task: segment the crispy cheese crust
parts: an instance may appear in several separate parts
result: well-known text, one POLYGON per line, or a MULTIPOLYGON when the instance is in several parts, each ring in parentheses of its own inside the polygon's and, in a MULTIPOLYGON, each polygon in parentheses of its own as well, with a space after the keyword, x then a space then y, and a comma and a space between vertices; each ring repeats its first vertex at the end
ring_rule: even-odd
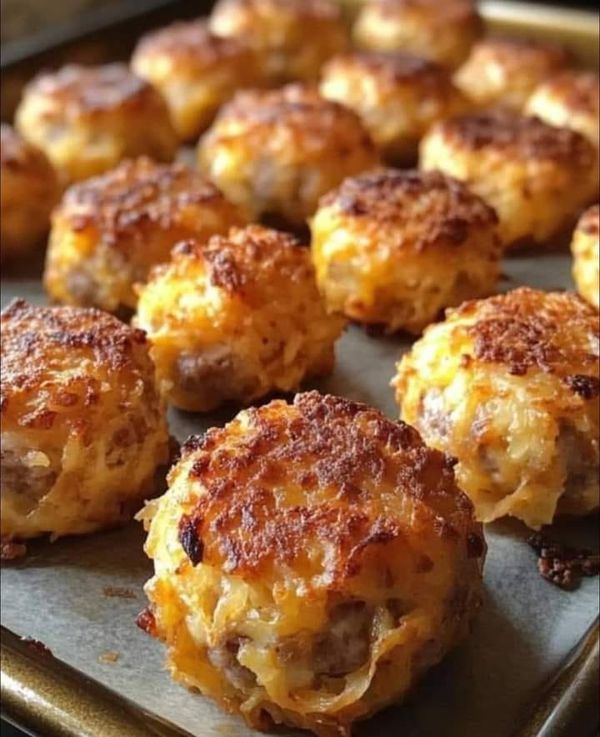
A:
POLYGON ((26 86, 23 98, 16 113, 16 126, 23 137, 43 150, 65 181, 81 180, 101 173, 115 166, 124 158, 146 155, 160 161, 171 161, 176 152, 177 138, 166 104, 161 96, 151 85, 137 77, 122 63, 94 67, 68 65, 55 72, 39 74, 26 86))
POLYGON ((507 515, 516 516, 534 529, 552 522, 557 513, 584 515, 599 508, 599 319, 597 311, 573 293, 544 293, 523 287, 510 293, 478 302, 469 302, 448 313, 446 320, 427 329, 423 337, 400 362, 394 384, 402 418, 419 429, 427 443, 458 458, 456 473, 459 485, 471 496, 478 518, 485 522, 507 515))
POLYGON ((98 307, 111 312, 135 308, 137 300, 133 285, 145 281, 151 266, 168 261, 173 245, 181 240, 193 237, 208 238, 214 234, 227 232, 231 226, 245 224, 245 213, 228 201, 212 183, 182 164, 158 164, 146 158, 127 161, 108 173, 71 186, 54 212, 44 279, 46 289, 53 300, 74 305, 98 307))
POLYGON ((459 304, 466 299, 487 295, 492 292, 499 274, 501 247, 496 231, 497 218, 493 210, 462 183, 437 172, 402 171, 389 169, 348 179, 336 190, 322 198, 319 209, 312 221, 312 251, 319 284, 330 309, 344 312, 348 317, 361 322, 382 325, 390 332, 401 329, 418 333, 446 307, 459 304))
POLYGON ((455 88, 447 71, 435 63, 418 57, 396 53, 356 52, 332 58, 324 68, 319 92, 325 97, 347 106, 359 114, 375 142, 382 150, 386 158, 393 162, 410 162, 416 159, 418 142, 432 123, 466 111, 468 104, 459 91, 455 88))
POLYGON ((262 217, 274 217, 293 227, 303 225, 306 218, 315 211, 320 196, 339 184, 345 177, 378 166, 379 160, 375 146, 356 113, 334 102, 322 98, 314 88, 298 85, 288 85, 276 91, 241 91, 222 108, 211 128, 200 140, 198 151, 199 166, 223 191, 231 200, 247 208, 255 219, 262 217))
POLYGON ((599 205, 594 205, 584 212, 579 220, 572 239, 571 246, 573 257, 573 277, 578 291, 587 301, 598 309, 600 298, 600 252, 599 248, 600 242, 600 210, 599 205))
POLYGON ((23 140, 9 125, 2 123, 0 130, 0 254, 2 258, 13 258, 23 255, 39 244, 49 228, 50 213, 59 196, 60 191, 55 171, 41 150, 23 140))
POLYGON ((163 95, 169 107, 174 125, 180 138, 185 141, 193 140, 210 125, 219 107, 232 96, 236 89, 255 86, 262 81, 258 55, 242 38, 224 38, 211 33, 206 22, 201 20, 178 22, 142 37, 135 50, 131 62, 134 72, 154 85, 163 95))
POLYGON ((249 402, 273 391, 294 391, 304 379, 329 373, 334 365, 334 342, 343 329, 344 318, 326 312, 317 288, 309 253, 292 236, 257 226, 250 226, 245 229, 232 229, 228 236, 215 236, 207 242, 187 242, 176 248, 170 263, 155 269, 140 296, 136 324, 147 332, 163 390, 174 405, 187 410, 207 411, 226 401, 249 402))
POLYGON ((99 311, 74 308, 35 307, 17 299, 1 314, 1 398, 2 440, 1 463, 1 535, 10 538, 29 538, 48 533, 55 537, 89 532, 129 519, 151 490, 156 467, 167 461, 168 435, 163 404, 156 389, 154 371, 144 334, 99 311))
POLYGON ((332 0, 219 0, 214 7, 210 20, 211 31, 221 36, 238 38, 250 44, 258 54, 265 74, 274 85, 297 80, 308 82, 316 81, 323 63, 333 55, 345 50, 349 42, 343 21, 339 3, 332 0))
POLYGON ((478 42, 472 49, 469 57, 456 73, 455 82, 467 97, 481 107, 499 105, 520 112, 535 88, 551 75, 566 67, 570 60, 570 55, 565 49, 557 45, 544 42, 511 38, 487 38, 478 42))
POLYGON ((425 170, 438 170, 464 181, 496 210, 500 221, 499 231, 502 241, 507 245, 530 241, 542 244, 575 220, 580 209, 596 198, 598 187, 598 152, 583 136, 569 129, 553 127, 536 118, 522 116, 506 111, 496 111, 468 115, 444 121, 433 126, 420 144, 420 167, 425 170))
POLYGON ((353 30, 354 40, 360 48, 376 51, 402 51, 430 59, 450 68, 456 68, 468 55, 472 45, 483 33, 483 25, 475 4, 472 0, 369 0, 362 5, 353 30))
POLYGON ((372 408, 343 399, 311 392, 297 395, 292 405, 281 401, 241 412, 231 423, 185 443, 181 460, 169 474, 169 491, 143 513, 149 532, 145 551, 154 560, 155 574, 146 587, 152 611, 144 618, 149 630, 167 644, 169 669, 175 679, 217 700, 225 709, 241 713, 252 727, 266 728, 279 723, 310 729, 322 737, 350 735, 351 723, 402 697, 422 673, 438 661, 466 633, 481 596, 481 569, 486 549, 481 528, 473 519, 471 504, 455 484, 451 459, 424 446, 417 432, 407 425, 394 423, 372 408))

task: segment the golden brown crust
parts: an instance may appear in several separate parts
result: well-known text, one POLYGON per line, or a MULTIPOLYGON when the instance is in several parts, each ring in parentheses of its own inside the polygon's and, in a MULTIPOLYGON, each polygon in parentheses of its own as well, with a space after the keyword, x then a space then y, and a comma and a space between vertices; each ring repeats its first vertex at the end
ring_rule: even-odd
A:
POLYGON ((329 0, 221 0, 217 5, 218 12, 229 12, 238 8, 247 9, 255 12, 261 9, 270 9, 274 12, 280 10, 292 12, 300 18, 313 18, 317 20, 341 20, 341 10, 338 4, 329 0))
POLYGON ((553 76, 543 83, 543 88, 547 94, 558 99, 572 111, 590 112, 598 115, 599 109, 599 94, 600 78, 598 74, 591 72, 569 70, 553 76))
POLYGON ((22 137, 9 124, 3 123, 0 126, 0 163, 3 169, 6 168, 12 172, 23 173, 28 173, 41 167, 50 169, 50 165, 45 155, 36 147, 24 141, 22 137))
POLYGON ((420 11, 435 14, 436 19, 441 23, 449 21, 455 22, 464 21, 477 17, 476 5, 472 0, 448 0, 442 3, 437 0, 371 0, 370 4, 384 17, 392 18, 409 10, 420 11))
POLYGON ((600 229, 600 205, 596 204, 588 208, 581 216, 577 224, 577 230, 592 236, 598 236, 600 229))
POLYGON ((332 72, 341 73, 346 69, 363 69, 383 80, 395 85, 400 84, 409 84, 418 81, 420 86, 425 84, 437 91, 443 91, 447 89, 449 80, 449 73, 442 66, 430 60, 412 54, 369 51, 354 51, 354 52, 336 56, 325 65, 324 76, 332 72))
POLYGON ((477 43, 471 53, 478 63, 484 64, 492 61, 499 64, 508 71, 512 69, 519 71, 524 67, 533 67, 537 69, 543 69, 549 74, 564 67, 572 61, 572 55, 563 47, 558 44, 528 39, 496 37, 486 39, 477 43))

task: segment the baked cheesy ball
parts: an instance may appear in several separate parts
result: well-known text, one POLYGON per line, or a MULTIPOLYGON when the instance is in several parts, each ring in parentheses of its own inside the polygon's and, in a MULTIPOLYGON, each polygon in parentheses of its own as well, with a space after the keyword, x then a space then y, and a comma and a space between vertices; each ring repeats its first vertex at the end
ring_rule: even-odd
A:
POLYGON ((214 185, 183 164, 158 164, 146 158, 126 161, 108 173, 71 186, 54 212, 44 280, 49 295, 54 301, 83 306, 96 306, 112 313, 135 308, 137 301, 133 285, 145 281, 150 267, 168 260, 173 245, 180 240, 192 237, 207 238, 214 234, 227 232, 231 226, 244 224, 245 218, 240 209, 229 202, 214 185))
POLYGON ((549 76, 565 67, 570 61, 570 55, 560 46, 539 41, 510 38, 488 38, 478 42, 473 48, 469 57, 456 73, 455 82, 464 93, 476 104, 482 107, 498 105, 520 112, 535 88, 549 76))
POLYGON ((276 84, 297 80, 304 81, 316 81, 324 61, 347 47, 349 42, 343 21, 339 3, 334 0, 219 0, 213 10, 210 19, 211 30, 218 35, 237 38, 249 43, 259 55, 263 70, 271 83, 276 84))
POLYGON ((372 408, 343 399, 311 392, 297 395, 292 405, 281 401, 241 412, 230 424, 187 441, 180 462, 170 471, 168 492, 143 513, 149 533, 145 549, 154 562, 155 574, 145 587, 152 606, 143 619, 148 630, 167 644, 169 668, 174 679, 215 699, 227 710, 240 713, 252 727, 264 729, 280 723, 311 730, 322 737, 349 737, 352 723, 403 697, 416 680, 466 635, 479 602, 485 545, 481 528, 473 519, 471 504, 455 484, 451 459, 425 446, 414 428, 394 423, 372 408))
POLYGON ((598 183, 598 157, 596 149, 581 135, 569 129, 552 127, 536 118, 526 117, 506 111, 494 111, 463 116, 435 124, 421 142, 420 149, 421 168, 427 170, 436 169, 464 181, 496 210, 500 220, 499 231, 504 244, 526 241, 540 243, 549 239, 574 219, 581 208, 597 197, 598 183))
POLYGON ((156 387, 154 369, 144 334, 99 311, 67 307, 36 307, 17 299, 1 315, 1 502, 1 536, 6 539, 25 539, 48 533, 54 537, 86 533, 129 519, 152 489, 156 468, 167 461, 168 437, 164 408, 156 387))
POLYGON ((479 302, 468 302, 448 314, 445 321, 429 327, 410 353, 400 361, 394 382, 403 420, 415 426, 428 444, 457 457, 456 480, 473 501, 478 518, 485 522, 507 515, 517 517, 534 529, 552 522, 557 513, 580 515, 595 511, 599 505, 599 319, 597 311, 572 293, 549 293, 523 288, 479 302))
POLYGON ((132 58, 132 67, 134 72, 154 85, 163 95, 169 107, 174 125, 180 138, 185 141, 194 140, 209 126, 217 110, 239 88, 254 86, 260 81, 261 74, 257 55, 243 39, 218 37, 210 31, 206 22, 197 20, 189 22, 179 22, 144 36, 137 46, 132 58))
POLYGON ((570 128, 577 131, 586 137, 597 147, 600 142, 599 122, 600 110, 599 94, 600 86, 600 78, 598 74, 581 71, 565 71, 541 83, 533 92, 527 103, 525 110, 526 114, 537 116, 551 125, 570 128))
POLYGON ((481 199, 460 182, 437 172, 398 171, 390 169, 345 180, 341 186, 324 197, 312 222, 312 251, 319 285, 329 309, 342 312, 353 320, 384 326, 389 333, 400 329, 415 333, 421 332, 426 325, 436 319, 444 308, 474 297, 485 296, 492 292, 499 275, 499 266, 502 250, 496 231, 497 219, 495 212, 481 199))
POLYGON ((161 96, 151 85, 137 77, 123 63, 94 67, 68 65, 55 72, 41 74, 28 84, 16 113, 16 124, 21 134, 32 143, 40 147, 66 181, 80 180, 93 176, 113 167, 123 158, 147 155, 159 161, 170 161, 175 155, 178 142, 166 104, 161 96))
POLYGON ((377 166, 379 159, 374 144, 356 113, 334 102, 322 98, 314 88, 298 85, 289 85, 275 91, 241 91, 222 108, 213 125, 200 141, 198 152, 199 166, 222 190, 230 199, 248 209, 254 219, 265 217, 295 227, 303 225, 306 218, 315 211, 320 197, 338 184, 346 177, 377 166))
POLYGON ((483 25, 473 0, 368 0, 362 6, 354 26, 354 40, 360 48, 378 51, 404 51, 438 62, 450 68, 454 68, 461 64, 468 55, 472 45, 483 33, 483 25))
POLYGON ((574 260, 573 265, 573 277, 579 293, 589 302, 597 308, 599 307, 600 295, 600 208, 596 204, 583 213, 578 223, 573 236, 571 247, 574 260))
POLYGON ((257 226, 250 226, 245 229, 232 229, 228 236, 215 236, 207 242, 184 242, 175 249, 170 263, 157 267, 140 295, 136 324, 148 334, 162 389, 171 403, 180 408, 193 411, 208 411, 226 401, 250 402, 274 391, 293 392, 304 379, 330 373, 334 363, 334 343, 344 327, 344 318, 326 312, 317 288, 309 253, 290 235, 257 226))
POLYGON ((410 162, 416 160, 419 141, 433 122, 467 111, 466 100, 453 84, 447 70, 433 62, 406 54, 367 52, 356 52, 333 58, 324 68, 320 89, 322 96, 347 106, 359 114, 375 142, 388 160, 395 162, 410 162))
POLYGON ((56 173, 42 151, 25 141, 8 125, 3 123, 0 129, 0 253, 2 258, 14 258, 25 254, 39 244, 49 229, 50 213, 60 194, 56 173))

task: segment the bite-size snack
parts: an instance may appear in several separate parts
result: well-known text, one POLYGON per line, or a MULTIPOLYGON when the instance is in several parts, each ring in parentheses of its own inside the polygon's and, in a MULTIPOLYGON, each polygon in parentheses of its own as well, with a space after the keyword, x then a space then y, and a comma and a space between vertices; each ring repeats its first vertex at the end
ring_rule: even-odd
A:
POLYGON ((420 165, 423 170, 438 170, 464 181, 496 210, 500 221, 499 230, 502 241, 508 245, 526 242, 542 243, 558 233, 575 219, 579 211, 598 196, 598 152, 588 141, 575 131, 551 126, 536 118, 522 116, 505 110, 467 115, 436 123, 422 140, 420 147, 420 165))
POLYGON ((259 55, 266 77, 275 85, 296 80, 308 82, 317 81, 322 64, 330 57, 344 50, 350 44, 342 16, 340 4, 334 0, 218 0, 210 17, 210 29, 218 35, 237 38, 249 43, 259 55))
POLYGON ((248 403, 274 391, 293 392, 304 379, 330 373, 334 363, 334 343, 345 325, 342 316, 327 313, 317 287, 308 249, 302 247, 291 235, 254 225, 243 229, 232 229, 228 236, 215 236, 207 242, 184 242, 174 250, 171 262, 156 268, 141 292, 135 324, 145 330, 152 344, 152 354, 163 391, 174 406, 193 411, 207 411, 229 400, 248 403))
POLYGON ((353 33, 355 41, 360 48, 376 51, 400 51, 418 55, 452 68, 459 66, 469 54, 472 44, 483 34, 483 24, 473 0, 368 0, 362 6, 354 26, 353 33))
POLYGON ((300 85, 288 85, 276 91, 241 91, 222 108, 211 128, 200 140, 198 151, 199 166, 222 190, 229 199, 245 207, 255 220, 262 217, 284 222, 291 227, 301 226, 316 209, 320 197, 338 184, 346 177, 377 166, 379 159, 375 146, 357 114, 341 105, 323 98, 313 88, 300 85))
POLYGON ((578 291, 586 300, 597 308, 599 307, 600 295, 600 205, 594 205, 584 212, 579 220, 572 239, 571 248, 574 260, 573 265, 573 277, 578 291))
POLYGON ((458 70, 454 78, 456 84, 475 104, 482 107, 501 106, 520 113, 533 90, 551 75, 566 67, 571 58, 568 52, 561 46, 546 42, 512 38, 492 38, 483 39, 474 45, 468 58, 458 70))
POLYGON ((599 118, 600 114, 600 103, 599 99, 600 77, 597 73, 582 71, 565 71, 550 78, 535 88, 525 107, 526 114, 536 116, 551 125, 570 128, 577 131, 589 139, 597 148, 600 144, 599 118))
POLYGON ((311 393, 297 395, 292 405, 281 401, 241 412, 231 423, 185 443, 180 461, 170 473, 168 493, 141 513, 150 531, 145 548, 155 567, 155 575, 145 586, 151 605, 139 623, 168 645, 168 668, 175 679, 218 701, 226 710, 240 713, 251 726, 263 729, 281 723, 312 730, 321 737, 349 737, 352 723, 403 697, 419 678, 465 636, 481 598, 481 570, 486 550, 482 530, 473 518, 471 503, 455 484, 451 459, 426 447, 415 430, 402 423, 394 423, 372 408, 345 399, 311 393))
POLYGON ((497 218, 492 208, 460 182, 437 172, 402 171, 390 169, 346 179, 341 186, 321 199, 320 206, 311 223, 313 256, 319 285, 329 309, 343 312, 352 320, 384 326, 389 333, 401 329, 417 334, 438 317, 443 308, 459 304, 466 299, 490 295, 498 278, 502 248, 496 232, 497 218))
POLYGON ((556 514, 586 515, 599 507, 599 313, 574 293, 548 293, 522 287, 507 294, 465 304, 447 313, 446 321, 430 326, 399 363, 394 385, 402 419, 416 427, 429 445, 457 457, 457 482, 473 501, 478 519, 487 522, 506 515, 517 517, 534 529, 552 522, 556 514))
POLYGON ((178 241, 192 237, 207 238, 214 234, 227 232, 231 226, 244 224, 247 220, 241 209, 230 203, 214 185, 196 172, 181 164, 160 164, 145 158, 126 161, 110 172, 71 186, 54 212, 44 279, 45 286, 51 298, 58 302, 83 306, 94 306, 117 313, 135 308, 138 299, 133 286, 145 281, 152 266, 169 260, 171 249, 178 241))
POLYGON ((154 85, 163 95, 169 107, 174 125, 180 138, 185 141, 194 140, 210 125, 219 107, 230 98, 238 88, 253 87, 260 83, 261 77, 258 56, 243 39, 220 37, 211 32, 203 19, 185 22, 178 22, 142 37, 134 52, 131 64, 134 72, 154 85))
POLYGON ((38 245, 49 229, 50 212, 61 194, 55 171, 42 151, 25 141, 9 125, 2 123, 0 130, 0 254, 2 259, 22 256, 38 245))
POLYGON ((467 101, 454 85, 447 70, 433 62, 418 57, 395 53, 355 52, 335 57, 325 65, 320 86, 320 93, 325 97, 347 106, 359 114, 374 141, 383 152, 386 158, 394 162, 410 162, 416 160, 419 141, 433 122, 467 111, 467 101))
POLYGON ((178 143, 167 106, 160 93, 147 82, 134 75, 125 64, 116 63, 94 67, 68 65, 55 72, 41 73, 26 86, 23 98, 16 112, 16 126, 23 137, 43 150, 65 182, 80 180, 99 174, 117 165, 122 159, 144 155, 160 161, 171 161, 175 155, 178 143))
POLYGON ((152 490, 156 468, 168 460, 168 436, 164 406, 157 389, 153 366, 144 334, 97 310, 66 307, 37 307, 16 299, 1 315, 1 405, 2 430, 0 467, 1 497, 0 533, 4 539, 25 539, 49 533, 53 537, 90 532, 128 520, 152 490))

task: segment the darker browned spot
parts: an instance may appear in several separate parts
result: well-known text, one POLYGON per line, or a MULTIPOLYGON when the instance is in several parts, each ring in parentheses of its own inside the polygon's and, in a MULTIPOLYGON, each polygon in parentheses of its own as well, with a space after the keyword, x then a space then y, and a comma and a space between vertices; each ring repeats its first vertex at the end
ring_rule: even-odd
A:
POLYGON ((588 400, 596 398, 600 393, 600 380, 598 377, 585 375, 576 374, 565 377, 565 381, 572 390, 584 399, 588 400))
POLYGON ((549 539, 539 532, 528 538, 528 544, 538 553, 538 570, 541 576, 558 587, 568 590, 573 590, 577 588, 581 578, 598 575, 600 571, 600 556, 587 549, 570 547, 549 539))
POLYGON ((153 637, 156 637, 158 633, 156 619, 151 609, 147 607, 139 613, 136 619, 136 625, 142 630, 153 637))
POLYGON ((184 514, 181 518, 179 523, 178 536, 179 541, 187 556, 194 566, 198 565, 202 561, 204 546, 198 530, 199 522, 197 518, 193 518, 184 514))

